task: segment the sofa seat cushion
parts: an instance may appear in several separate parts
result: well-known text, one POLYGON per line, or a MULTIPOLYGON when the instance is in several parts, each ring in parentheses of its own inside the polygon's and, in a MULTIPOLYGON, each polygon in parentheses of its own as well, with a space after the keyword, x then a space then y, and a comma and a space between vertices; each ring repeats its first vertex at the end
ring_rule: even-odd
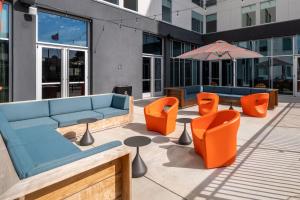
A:
POLYGON ((231 94, 232 88, 231 87, 227 87, 215 86, 214 92, 216 93, 225 94, 231 94))
POLYGON ((90 97, 74 97, 76 98, 71 98, 59 99, 49 100, 50 114, 50 116, 64 114, 78 112, 83 111, 92 110, 92 106, 91 99, 90 97))
POLYGON ((63 114, 51 116, 51 118, 58 122, 59 127, 63 127, 77 124, 77 121, 81 119, 88 118, 90 118, 103 119, 103 115, 97 112, 91 111, 83 111, 79 112, 75 112, 66 114, 63 114))
POLYGON ((49 117, 44 117, 40 118, 30 119, 25 120, 10 122, 10 126, 11 124, 12 128, 17 129, 27 128, 37 126, 46 125, 44 126, 49 126, 55 129, 58 128, 58 122, 54 120, 49 117))
POLYGON ((36 166, 32 169, 26 174, 27 177, 35 175, 61 166, 74 162, 79 160, 93 155, 99 153, 103 152, 122 145, 122 142, 118 141, 112 141, 101 145, 84 151, 80 151, 64 157, 47 162, 36 166))
POLYGON ((43 117, 49 117, 49 108, 48 101, 34 101, 30 102, 23 102, 4 104, 0 105, 0 110, 5 116, 8 121, 18 121, 22 120, 38 118, 43 117))
POLYGON ((104 95, 99 95, 91 96, 93 110, 99 109, 102 108, 110 107, 112 103, 113 94, 106 94, 104 95))
POLYGON ((110 107, 106 108, 103 108, 95 110, 94 111, 99 113, 103 115, 105 119, 106 118, 109 118, 117 116, 125 115, 129 113, 129 110, 118 109, 110 107))
POLYGON ((80 152, 80 149, 73 144, 72 142, 65 138, 59 133, 52 128, 47 126, 38 126, 34 127, 16 130, 16 133, 26 150, 35 166, 54 160, 62 158, 70 155, 74 153, 80 152))

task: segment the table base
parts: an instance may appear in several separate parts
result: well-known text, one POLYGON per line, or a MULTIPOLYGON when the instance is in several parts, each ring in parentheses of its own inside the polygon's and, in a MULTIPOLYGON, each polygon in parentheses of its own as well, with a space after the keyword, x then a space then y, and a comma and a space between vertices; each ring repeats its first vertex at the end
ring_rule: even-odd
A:
POLYGON ((94 139, 90 132, 88 131, 90 130, 87 130, 82 137, 79 143, 81 146, 86 146, 90 145, 94 143, 94 139))
POLYGON ((147 167, 146 165, 142 159, 139 153, 139 147, 137 147, 137 152, 135 157, 132 163, 132 177, 134 178, 138 178, 144 176, 147 172, 147 167))

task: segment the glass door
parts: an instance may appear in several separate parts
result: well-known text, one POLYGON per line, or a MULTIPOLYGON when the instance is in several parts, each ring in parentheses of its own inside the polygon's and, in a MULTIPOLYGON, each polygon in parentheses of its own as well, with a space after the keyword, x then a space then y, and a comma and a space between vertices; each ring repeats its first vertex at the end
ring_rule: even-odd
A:
POLYGON ((143 68, 142 87, 143 98, 146 98, 151 97, 151 66, 151 58, 149 57, 143 57, 143 68))
POLYGON ((87 59, 87 50, 75 49, 68 48, 62 47, 58 47, 46 46, 38 45, 37 60, 37 99, 46 99, 67 97, 76 96, 81 96, 86 95, 88 90, 87 77, 88 64, 87 59))
POLYGON ((67 91, 67 96, 71 97, 74 96, 82 96, 86 94, 87 88, 86 77, 87 71, 86 73, 87 69, 86 55, 87 55, 86 51, 78 50, 68 50, 68 61, 67 66, 68 64, 67 72, 68 76, 67 83, 68 90, 67 91))
POLYGON ((294 79, 294 96, 300 96, 300 57, 295 57, 295 61, 294 64, 295 62, 294 79))
POLYGON ((63 67, 62 69, 63 63, 63 57, 62 59, 63 54, 63 50, 59 48, 42 48, 40 53, 41 53, 41 65, 41 89, 39 89, 41 93, 41 98, 43 99, 58 98, 62 97, 63 91, 62 93, 62 89, 63 76, 62 78, 63 71, 63 67))
POLYGON ((153 58, 154 60, 154 74, 155 74, 153 82, 154 82, 154 96, 161 96, 162 94, 162 89, 163 82, 162 73, 163 75, 162 67, 163 69, 162 64, 163 64, 162 62, 162 58, 153 58))
POLYGON ((143 98, 147 98, 157 96, 161 96, 163 92, 163 61, 161 57, 148 56, 144 56, 143 59, 143 67, 142 86, 143 98))
POLYGON ((220 79, 219 74, 220 76, 219 69, 219 62, 211 62, 211 80, 210 85, 217 86, 218 86, 220 82, 220 79))

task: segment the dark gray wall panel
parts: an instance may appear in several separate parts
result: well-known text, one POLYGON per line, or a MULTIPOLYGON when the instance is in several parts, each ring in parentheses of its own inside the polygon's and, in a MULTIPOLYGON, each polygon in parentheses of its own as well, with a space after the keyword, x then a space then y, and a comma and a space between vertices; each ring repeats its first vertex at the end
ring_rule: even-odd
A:
POLYGON ((12 26, 13 32, 12 36, 13 58, 12 62, 13 74, 13 101, 27 100, 31 100, 36 98, 36 60, 35 33, 35 17, 32 18, 32 21, 25 20, 24 12, 28 10, 14 0, 13 19, 12 26))

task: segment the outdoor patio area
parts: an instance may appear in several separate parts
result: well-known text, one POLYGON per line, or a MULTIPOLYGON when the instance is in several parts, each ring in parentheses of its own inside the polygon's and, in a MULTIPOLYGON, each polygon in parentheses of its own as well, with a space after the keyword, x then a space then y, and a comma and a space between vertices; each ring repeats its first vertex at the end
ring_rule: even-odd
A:
MULTIPOLYGON (((177 122, 176 131, 166 137, 154 132, 146 131, 143 109, 151 100, 136 101, 134 109, 134 121, 128 125, 99 132, 93 134, 95 138, 95 143, 89 147, 79 147, 82 148, 91 148, 115 139, 123 141, 127 138, 132 136, 141 135, 149 137, 152 141, 149 145, 140 148, 140 153, 148 168, 148 172, 144 177, 133 179, 132 191, 133 199, 243 199, 300 199, 300 104, 296 98, 292 98, 280 97, 280 105, 273 110, 269 110, 267 118, 259 118, 247 117, 241 113, 241 125, 238 134, 238 156, 236 162, 229 167, 209 170, 204 168, 203 160, 194 152, 193 145, 183 146, 177 144, 178 139, 183 130, 183 125, 177 122)), ((194 118, 198 116, 198 108, 195 106, 180 110, 179 109, 178 118, 183 117, 194 118)), ((228 109, 228 105, 220 105, 218 110, 228 109)), ((132 158, 135 154, 135 148, 132 148, 133 153, 132 158)), ((242 110, 239 106, 234 108, 238 110, 242 110)), ((188 130, 191 135, 190 126, 188 130)))

